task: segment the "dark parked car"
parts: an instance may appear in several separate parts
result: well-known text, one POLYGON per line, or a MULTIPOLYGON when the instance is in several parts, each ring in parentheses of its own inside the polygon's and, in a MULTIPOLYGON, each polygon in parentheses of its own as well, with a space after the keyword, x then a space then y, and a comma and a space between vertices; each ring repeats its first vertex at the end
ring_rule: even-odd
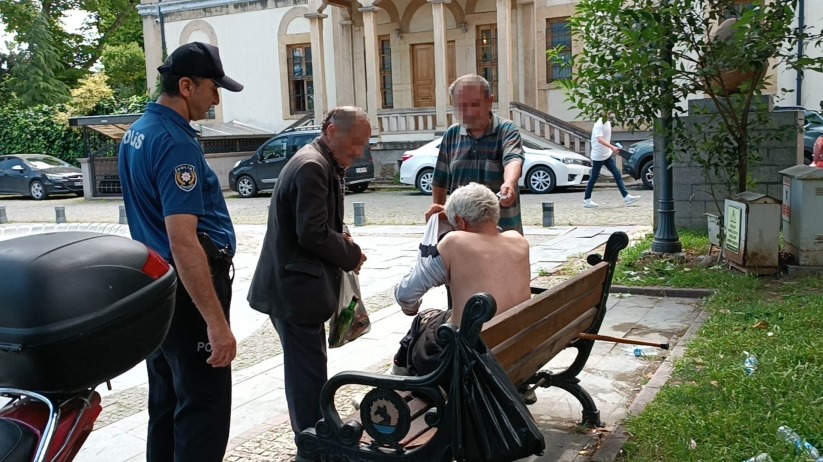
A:
POLYGON ((807 165, 810 164, 813 156, 813 149, 815 142, 823 133, 823 116, 816 111, 806 109, 800 106, 775 106, 774 111, 786 111, 791 110, 804 112, 805 129, 804 134, 804 160, 807 165))
POLYGON ((42 200, 53 194, 61 194, 72 193, 78 196, 83 196, 83 181, 81 169, 53 156, 42 154, 17 154, 0 156, 0 193, 20 194, 31 197, 36 200, 42 200))
POLYGON ((805 162, 807 165, 810 164, 813 157, 814 147, 815 143, 819 137, 823 136, 823 128, 808 128, 804 133, 804 152, 805 162))
MULTIPOLYGON (((229 185, 231 189, 238 192, 241 197, 254 197, 259 191, 272 190, 283 167, 289 159, 295 155, 297 151, 320 135, 321 130, 319 126, 309 126, 286 130, 266 141, 250 158, 237 162, 229 174, 229 185)), ((354 164, 345 171, 346 185, 352 192, 358 193, 366 190, 370 182, 375 180, 374 169, 370 148, 367 146, 363 157, 356 160, 354 164)))
MULTIPOLYGON (((653 154, 654 148, 653 139, 647 139, 633 144, 626 150, 621 150, 620 153, 624 160, 623 172, 630 175, 635 179, 641 179, 645 187, 652 189, 654 185, 653 154)), ((814 145, 817 139, 823 135, 823 127, 816 127, 813 125, 808 125, 804 133, 804 162, 807 166, 811 163, 814 145)))
POLYGON ((805 123, 804 126, 807 130, 811 128, 819 129, 823 129, 823 116, 819 113, 817 111, 809 110, 799 106, 775 106, 774 109, 776 111, 787 111, 791 110, 804 112, 804 119, 805 123))
POLYGON ((641 179, 646 188, 653 189, 654 182, 653 161, 653 152, 654 150, 653 139, 648 139, 633 144, 626 150, 621 149, 620 154, 624 159, 623 172, 628 174, 635 179, 641 179))

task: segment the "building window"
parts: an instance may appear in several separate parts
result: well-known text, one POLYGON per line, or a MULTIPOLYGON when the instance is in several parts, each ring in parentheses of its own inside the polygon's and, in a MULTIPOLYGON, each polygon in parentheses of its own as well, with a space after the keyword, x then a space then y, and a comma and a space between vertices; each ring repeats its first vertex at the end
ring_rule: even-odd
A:
POLYGON ((380 83, 382 107, 385 109, 393 108, 392 69, 392 62, 390 38, 386 36, 379 37, 380 69, 380 83))
POLYGON ((498 70, 497 66, 498 58, 496 36, 496 25, 484 25, 477 27, 477 41, 476 45, 477 55, 477 73, 488 81, 491 85, 493 94, 497 96, 498 82, 498 70))
POLYGON ((734 4, 730 6, 728 10, 723 15, 724 19, 728 19, 733 17, 738 18, 745 12, 754 8, 754 1, 750 0, 735 0, 734 4))
POLYGON ((291 114, 309 112, 314 109, 313 100, 313 87, 311 55, 311 46, 307 44, 290 45, 287 50, 288 56, 289 88, 291 114))
POLYGON ((205 119, 209 120, 213 120, 216 119, 216 105, 211 105, 206 115, 205 119))
POLYGON ((570 79, 572 70, 570 66, 572 57, 572 37, 570 25, 567 18, 557 19, 547 19, 546 32, 546 49, 560 49, 559 60, 547 60, 547 82, 558 80, 570 79))

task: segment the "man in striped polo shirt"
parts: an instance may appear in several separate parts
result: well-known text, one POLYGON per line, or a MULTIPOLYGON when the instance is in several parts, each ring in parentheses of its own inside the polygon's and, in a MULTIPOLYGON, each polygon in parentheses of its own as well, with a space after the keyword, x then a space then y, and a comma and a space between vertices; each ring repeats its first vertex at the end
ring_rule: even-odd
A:
POLYGON ((500 117, 491 111, 493 99, 489 83, 482 76, 469 74, 458 78, 449 89, 456 115, 462 123, 453 125, 443 134, 433 179, 433 205, 426 214, 427 221, 432 214, 443 212, 448 193, 472 182, 480 183, 499 193, 501 210, 498 226, 505 231, 514 230, 523 233, 520 211, 518 181, 521 175, 524 155, 520 133, 512 121, 500 117))

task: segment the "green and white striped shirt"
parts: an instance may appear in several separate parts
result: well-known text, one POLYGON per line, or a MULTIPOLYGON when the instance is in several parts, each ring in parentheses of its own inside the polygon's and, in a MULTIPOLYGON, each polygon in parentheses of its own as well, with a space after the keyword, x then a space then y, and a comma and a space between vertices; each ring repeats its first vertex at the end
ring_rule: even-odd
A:
MULTIPOLYGON (((449 194, 459 187, 474 182, 485 185, 497 193, 504 182, 504 167, 514 161, 524 162, 524 154, 521 137, 518 129, 512 121, 500 117, 495 114, 489 114, 492 118, 490 129, 481 137, 475 139, 461 124, 454 124, 444 133, 439 152, 433 179, 433 186, 446 189, 449 194)), ((517 193, 517 200, 509 207, 501 207, 498 226, 504 230, 515 230, 523 234, 520 210, 520 197, 517 193)))

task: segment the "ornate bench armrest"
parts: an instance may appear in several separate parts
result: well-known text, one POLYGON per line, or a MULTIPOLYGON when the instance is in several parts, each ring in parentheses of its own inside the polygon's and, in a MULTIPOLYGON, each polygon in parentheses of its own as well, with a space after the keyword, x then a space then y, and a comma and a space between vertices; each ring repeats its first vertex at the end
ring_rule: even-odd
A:
MULTIPOLYGON (((427 423, 432 426, 438 426, 443 417, 446 406, 446 398, 439 385, 443 377, 451 373, 453 361, 452 360, 455 340, 458 334, 454 325, 448 324, 440 327, 445 345, 440 366, 430 374, 422 376, 399 377, 367 372, 347 371, 339 373, 330 378, 321 391, 320 406, 323 419, 317 423, 315 430, 318 437, 334 439, 348 446, 354 446, 360 441, 363 431, 363 425, 357 422, 343 422, 335 404, 334 398, 338 390, 345 385, 366 385, 382 391, 410 392, 429 400, 437 411, 428 413, 425 418, 427 423)), ((393 399, 399 408, 409 410, 405 400, 397 396, 386 395, 388 399, 393 399)), ((408 427, 405 431, 395 434, 392 439, 401 439, 407 435, 408 427)))

